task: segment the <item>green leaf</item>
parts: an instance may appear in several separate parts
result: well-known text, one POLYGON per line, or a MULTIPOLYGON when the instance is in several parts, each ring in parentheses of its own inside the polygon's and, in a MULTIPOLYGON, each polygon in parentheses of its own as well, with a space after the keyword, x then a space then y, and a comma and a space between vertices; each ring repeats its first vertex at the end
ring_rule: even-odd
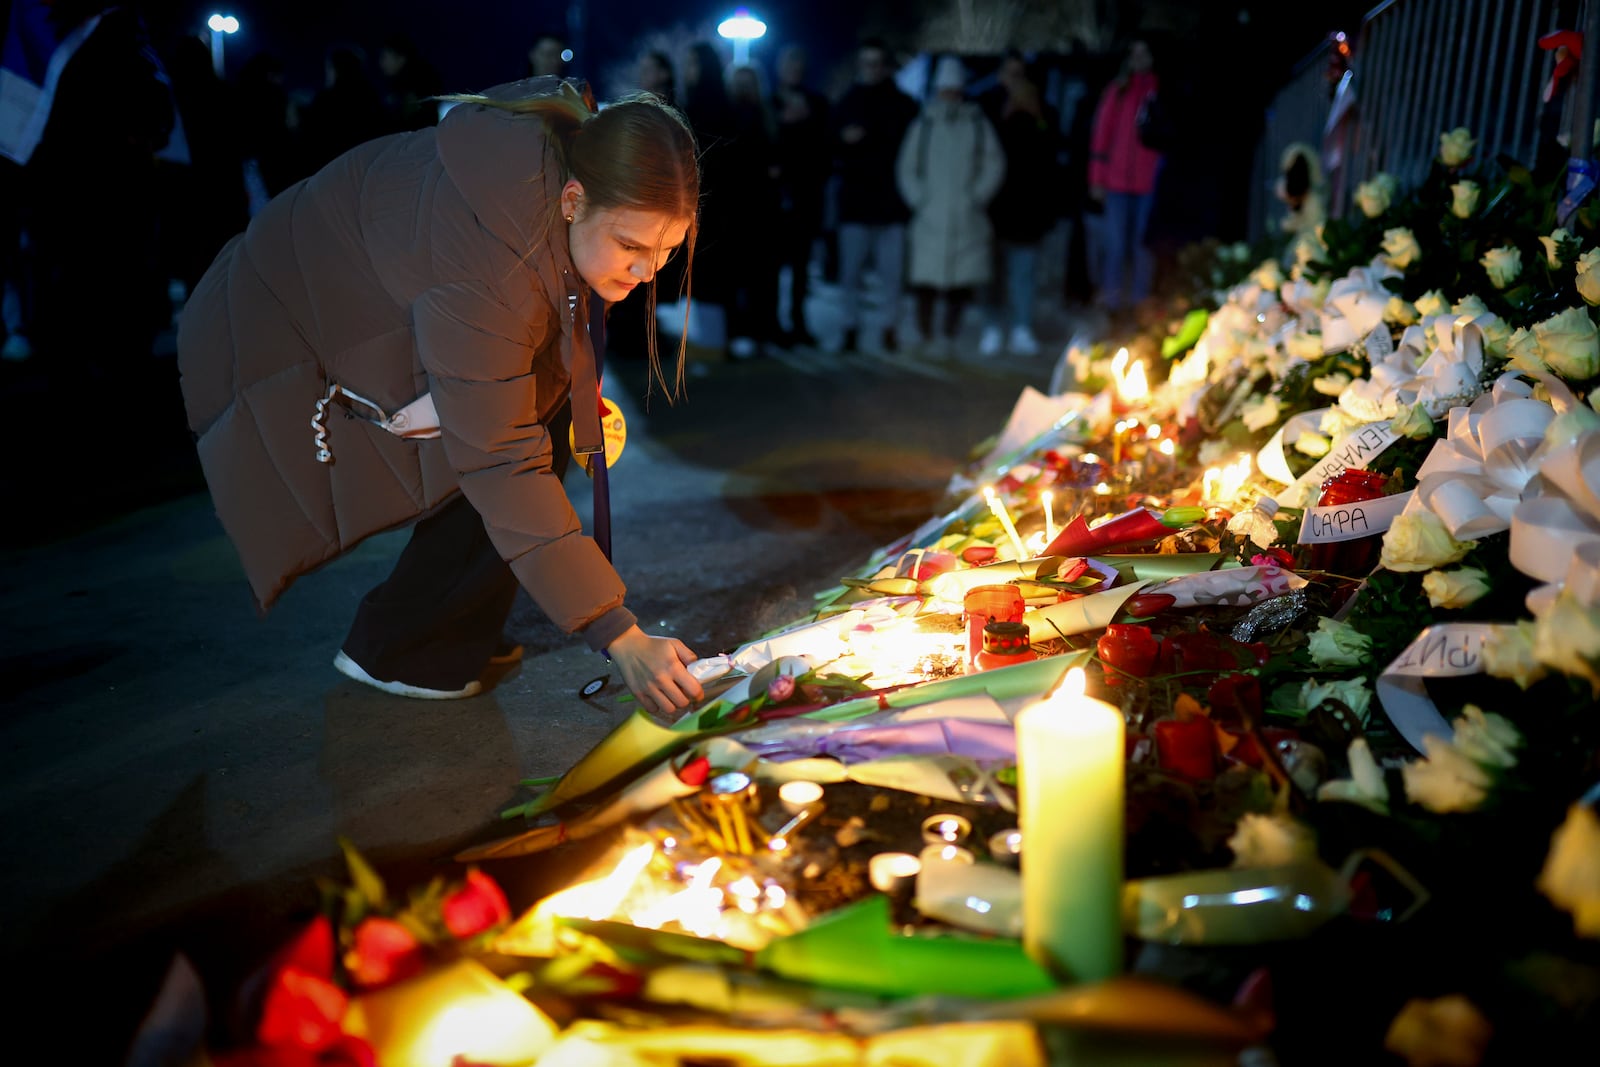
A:
POLYGON ((382 879, 361 855, 351 841, 341 835, 338 842, 345 857, 353 888, 363 896, 373 909, 382 908, 386 903, 386 888, 382 879))

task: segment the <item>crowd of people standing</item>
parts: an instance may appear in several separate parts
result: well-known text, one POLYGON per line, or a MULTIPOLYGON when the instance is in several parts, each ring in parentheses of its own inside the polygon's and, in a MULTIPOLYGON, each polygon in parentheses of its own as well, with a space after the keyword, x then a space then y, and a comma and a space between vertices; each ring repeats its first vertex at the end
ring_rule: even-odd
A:
MULTIPOLYGON (((1179 102, 1162 94, 1149 45, 1135 40, 1103 93, 1092 71, 1075 99, 1047 89, 1044 70, 1016 51, 1000 57, 917 56, 907 64, 883 39, 867 39, 855 51, 850 85, 830 99, 798 44, 776 50, 771 85, 759 64, 730 65, 709 39, 639 55, 631 84, 607 88, 651 92, 684 112, 701 146, 704 175, 701 234, 693 268, 695 302, 719 311, 729 357, 824 345, 845 351, 913 349, 933 357, 951 352, 963 322, 977 320, 979 356, 1035 356, 1043 347, 1035 319, 1041 278, 1065 281, 1049 297, 1092 299, 1114 316, 1128 314, 1150 293, 1161 235, 1187 216, 1162 219, 1157 176, 1181 158, 1179 102), (836 313, 823 331, 810 313, 818 276, 837 286, 836 313), (1073 221, 1072 262, 1044 262, 1046 248, 1060 257, 1062 220, 1073 221)), ((213 71, 205 44, 190 36, 159 55, 135 15, 103 14, 60 78, 49 125, 26 167, 0 162, 8 189, 4 267, 7 290, 4 356, 17 361, 67 344, 85 292, 110 305, 117 335, 102 347, 108 366, 149 345, 223 243, 274 195, 363 141, 436 123, 444 84, 414 42, 398 34, 381 41, 372 64, 359 48, 328 51, 323 85, 312 93, 291 90, 282 63, 264 52, 248 59, 226 83, 213 71), (92 261, 75 253, 92 245, 104 253, 92 261), (100 101, 122 101, 109 118, 100 101)), ((559 32, 535 35, 522 74, 581 76, 559 32)), ((624 304, 614 310, 614 348, 635 351, 646 311, 624 304)), ((62 33, 95 4, 54 4, 62 33)))

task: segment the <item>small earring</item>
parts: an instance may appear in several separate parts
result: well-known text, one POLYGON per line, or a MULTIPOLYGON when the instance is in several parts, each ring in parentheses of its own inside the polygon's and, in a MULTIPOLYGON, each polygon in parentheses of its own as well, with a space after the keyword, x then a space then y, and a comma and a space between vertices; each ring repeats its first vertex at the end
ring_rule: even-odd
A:
POLYGON ((575 214, 567 214, 564 219, 571 225, 575 220, 575 214))

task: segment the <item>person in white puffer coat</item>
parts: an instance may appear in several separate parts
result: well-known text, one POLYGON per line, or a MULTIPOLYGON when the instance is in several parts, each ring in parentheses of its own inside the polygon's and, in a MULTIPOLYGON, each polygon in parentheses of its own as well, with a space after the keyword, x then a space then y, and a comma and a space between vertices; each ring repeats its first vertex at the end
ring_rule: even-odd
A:
POLYGON ((918 329, 930 354, 945 355, 952 350, 963 312, 972 299, 975 288, 990 282, 992 266, 992 227, 986 209, 1005 177, 1005 157, 996 132, 977 104, 962 98, 967 74, 957 57, 947 55, 938 60, 933 83, 936 95, 906 132, 897 158, 897 183, 913 214, 909 236, 909 280, 916 298, 918 329), (945 310, 937 327, 934 320, 935 305, 942 296, 945 310))

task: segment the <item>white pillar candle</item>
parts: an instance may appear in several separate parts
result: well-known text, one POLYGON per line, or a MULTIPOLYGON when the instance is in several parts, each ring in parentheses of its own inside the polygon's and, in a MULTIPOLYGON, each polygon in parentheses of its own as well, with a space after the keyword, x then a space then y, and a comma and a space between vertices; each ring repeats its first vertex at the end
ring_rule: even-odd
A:
POLYGON ((1052 695, 1022 710, 1016 718, 1020 828, 1027 848, 1023 861, 1024 945, 1030 956, 1065 980, 1091 982, 1110 978, 1122 972, 1123 940, 1120 911, 1123 882, 1124 808, 1124 721, 1119 709, 1084 694, 1084 671, 1074 667, 1052 695))
POLYGON ((1004 503, 990 486, 983 489, 984 496, 992 512, 1001 523, 1016 551, 1016 558, 1020 560, 1029 558, 1026 548, 1004 503))

